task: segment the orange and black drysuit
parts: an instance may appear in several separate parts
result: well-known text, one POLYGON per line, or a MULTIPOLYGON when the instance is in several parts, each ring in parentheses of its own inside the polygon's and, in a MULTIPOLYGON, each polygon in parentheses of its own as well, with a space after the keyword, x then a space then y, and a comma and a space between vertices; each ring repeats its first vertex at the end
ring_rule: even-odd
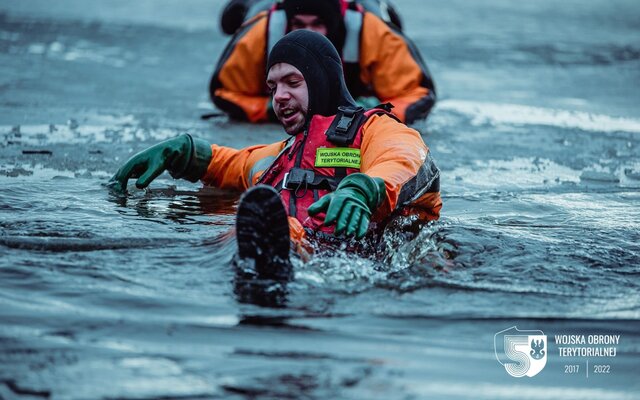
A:
MULTIPOLYGON (((408 123, 427 116, 436 100, 435 88, 430 74, 414 44, 398 30, 388 25, 378 15, 362 6, 367 2, 336 0, 308 0, 336 2, 340 21, 338 35, 328 35, 341 55, 347 87, 355 98, 374 96, 382 103, 391 102, 394 106, 393 113, 402 121, 408 123)), ((275 3, 269 10, 260 12, 245 22, 234 35, 221 56, 210 82, 210 95, 215 105, 233 118, 257 122, 273 119, 268 110, 270 99, 266 85, 266 59, 273 46, 288 31, 288 15, 290 11, 286 9, 287 0, 275 3)))
POLYGON ((271 185, 278 190, 288 211, 292 238, 296 241, 302 238, 307 230, 331 233, 334 228, 322 226, 324 215, 310 216, 306 209, 321 197, 334 190, 342 178, 352 173, 360 172, 372 177, 379 177, 385 182, 386 196, 381 205, 372 214, 373 223, 383 223, 391 215, 416 213, 424 220, 438 219, 442 203, 439 191, 439 172, 420 134, 399 121, 383 107, 365 111, 357 105, 346 89, 339 56, 329 41, 320 35, 305 31, 296 31, 283 38, 270 54, 268 66, 285 61, 299 69, 305 78, 309 92, 309 108, 306 125, 302 131, 284 141, 268 145, 258 145, 239 150, 212 144, 212 157, 207 171, 202 180, 206 183, 220 188, 242 190, 259 183, 271 185))

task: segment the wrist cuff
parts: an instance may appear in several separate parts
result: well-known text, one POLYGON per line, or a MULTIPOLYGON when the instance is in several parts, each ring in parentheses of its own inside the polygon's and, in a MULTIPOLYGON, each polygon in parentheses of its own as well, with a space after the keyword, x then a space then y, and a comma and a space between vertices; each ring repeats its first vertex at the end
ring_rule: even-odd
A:
POLYGON ((204 140, 192 137, 190 134, 185 134, 188 142, 187 162, 181 172, 172 174, 175 179, 181 178, 193 182, 197 182, 206 173, 209 164, 212 157, 212 153, 210 144, 204 140))

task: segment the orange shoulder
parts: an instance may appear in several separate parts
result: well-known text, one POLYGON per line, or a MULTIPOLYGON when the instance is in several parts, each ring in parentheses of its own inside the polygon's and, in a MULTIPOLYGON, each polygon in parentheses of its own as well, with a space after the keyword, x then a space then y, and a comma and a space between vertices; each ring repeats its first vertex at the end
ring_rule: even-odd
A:
POLYGON ((361 171, 369 176, 382 178, 386 185, 389 211, 395 209, 401 187, 415 175, 426 159, 428 149, 419 133, 415 130, 387 116, 374 115, 363 125, 363 139, 361 149, 361 171))
POLYGON ((246 34, 238 40, 228 58, 221 69, 218 78, 224 88, 246 95, 262 95, 266 94, 265 84, 266 76, 266 44, 268 19, 265 14, 257 17, 256 21, 246 34))
POLYGON ((372 13, 365 12, 361 37, 360 56, 360 78, 363 83, 371 85, 378 98, 383 102, 390 102, 395 106, 393 113, 403 121, 405 120, 405 112, 407 107, 428 94, 428 89, 422 86, 423 72, 420 66, 413 57, 410 49, 404 38, 390 29, 386 23, 372 13))

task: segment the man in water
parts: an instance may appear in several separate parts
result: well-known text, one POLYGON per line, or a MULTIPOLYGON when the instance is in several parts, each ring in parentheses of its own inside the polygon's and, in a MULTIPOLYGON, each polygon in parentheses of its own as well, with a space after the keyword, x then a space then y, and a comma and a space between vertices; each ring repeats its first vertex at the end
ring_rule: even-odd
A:
MULTIPOLYGON (((210 95, 215 105, 233 118, 253 122, 276 120, 268 90, 265 84, 265 61, 274 44, 288 32, 300 29, 309 29, 325 35, 335 46, 342 59, 347 87, 359 104, 369 107, 390 101, 395 107, 393 113, 402 121, 409 124, 419 119, 426 118, 436 100, 435 88, 430 74, 415 45, 392 23, 386 24, 381 17, 380 6, 387 2, 379 0, 290 0, 268 1, 258 1, 248 12, 247 20, 238 29, 220 58, 210 83, 210 95)), ((231 10, 242 9, 256 0, 235 0, 227 8, 231 10)))
POLYGON ((111 180, 111 186, 124 193, 129 178, 137 178, 136 187, 145 188, 166 169, 172 176, 225 189, 246 190, 239 204, 236 227, 239 258, 253 260, 259 277, 263 279, 279 279, 290 274, 290 242, 297 248, 316 238, 364 237, 368 232, 379 231, 392 216, 414 214, 425 221, 437 219, 442 205, 439 190, 439 171, 419 133, 400 122, 384 107, 367 110, 357 106, 346 87, 339 55, 329 40, 319 34, 306 30, 298 30, 285 36, 273 47, 267 63, 267 84, 273 99, 273 110, 290 138, 278 143, 253 146, 238 150, 209 143, 186 134, 160 143, 135 155, 120 168, 111 180))

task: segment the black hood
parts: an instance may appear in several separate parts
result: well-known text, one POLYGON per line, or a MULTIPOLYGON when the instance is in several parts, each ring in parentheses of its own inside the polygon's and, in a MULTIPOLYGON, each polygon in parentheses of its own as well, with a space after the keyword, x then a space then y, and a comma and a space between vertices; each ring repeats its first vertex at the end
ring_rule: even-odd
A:
POLYGON ((341 5, 340 0, 283 0, 281 6, 284 10, 286 14, 288 23, 295 15, 304 14, 315 15, 321 18, 327 28, 327 37, 341 54, 346 34, 346 30, 341 10, 341 5))
POLYGON ((355 101, 347 89, 344 78, 341 60, 335 48, 327 38, 320 34, 307 30, 297 30, 286 35, 276 43, 269 55, 267 65, 267 73, 274 64, 285 63, 292 65, 298 69, 304 77, 309 91, 309 108, 307 116, 308 121, 314 115, 330 116, 336 114, 339 106, 356 106, 355 101))

